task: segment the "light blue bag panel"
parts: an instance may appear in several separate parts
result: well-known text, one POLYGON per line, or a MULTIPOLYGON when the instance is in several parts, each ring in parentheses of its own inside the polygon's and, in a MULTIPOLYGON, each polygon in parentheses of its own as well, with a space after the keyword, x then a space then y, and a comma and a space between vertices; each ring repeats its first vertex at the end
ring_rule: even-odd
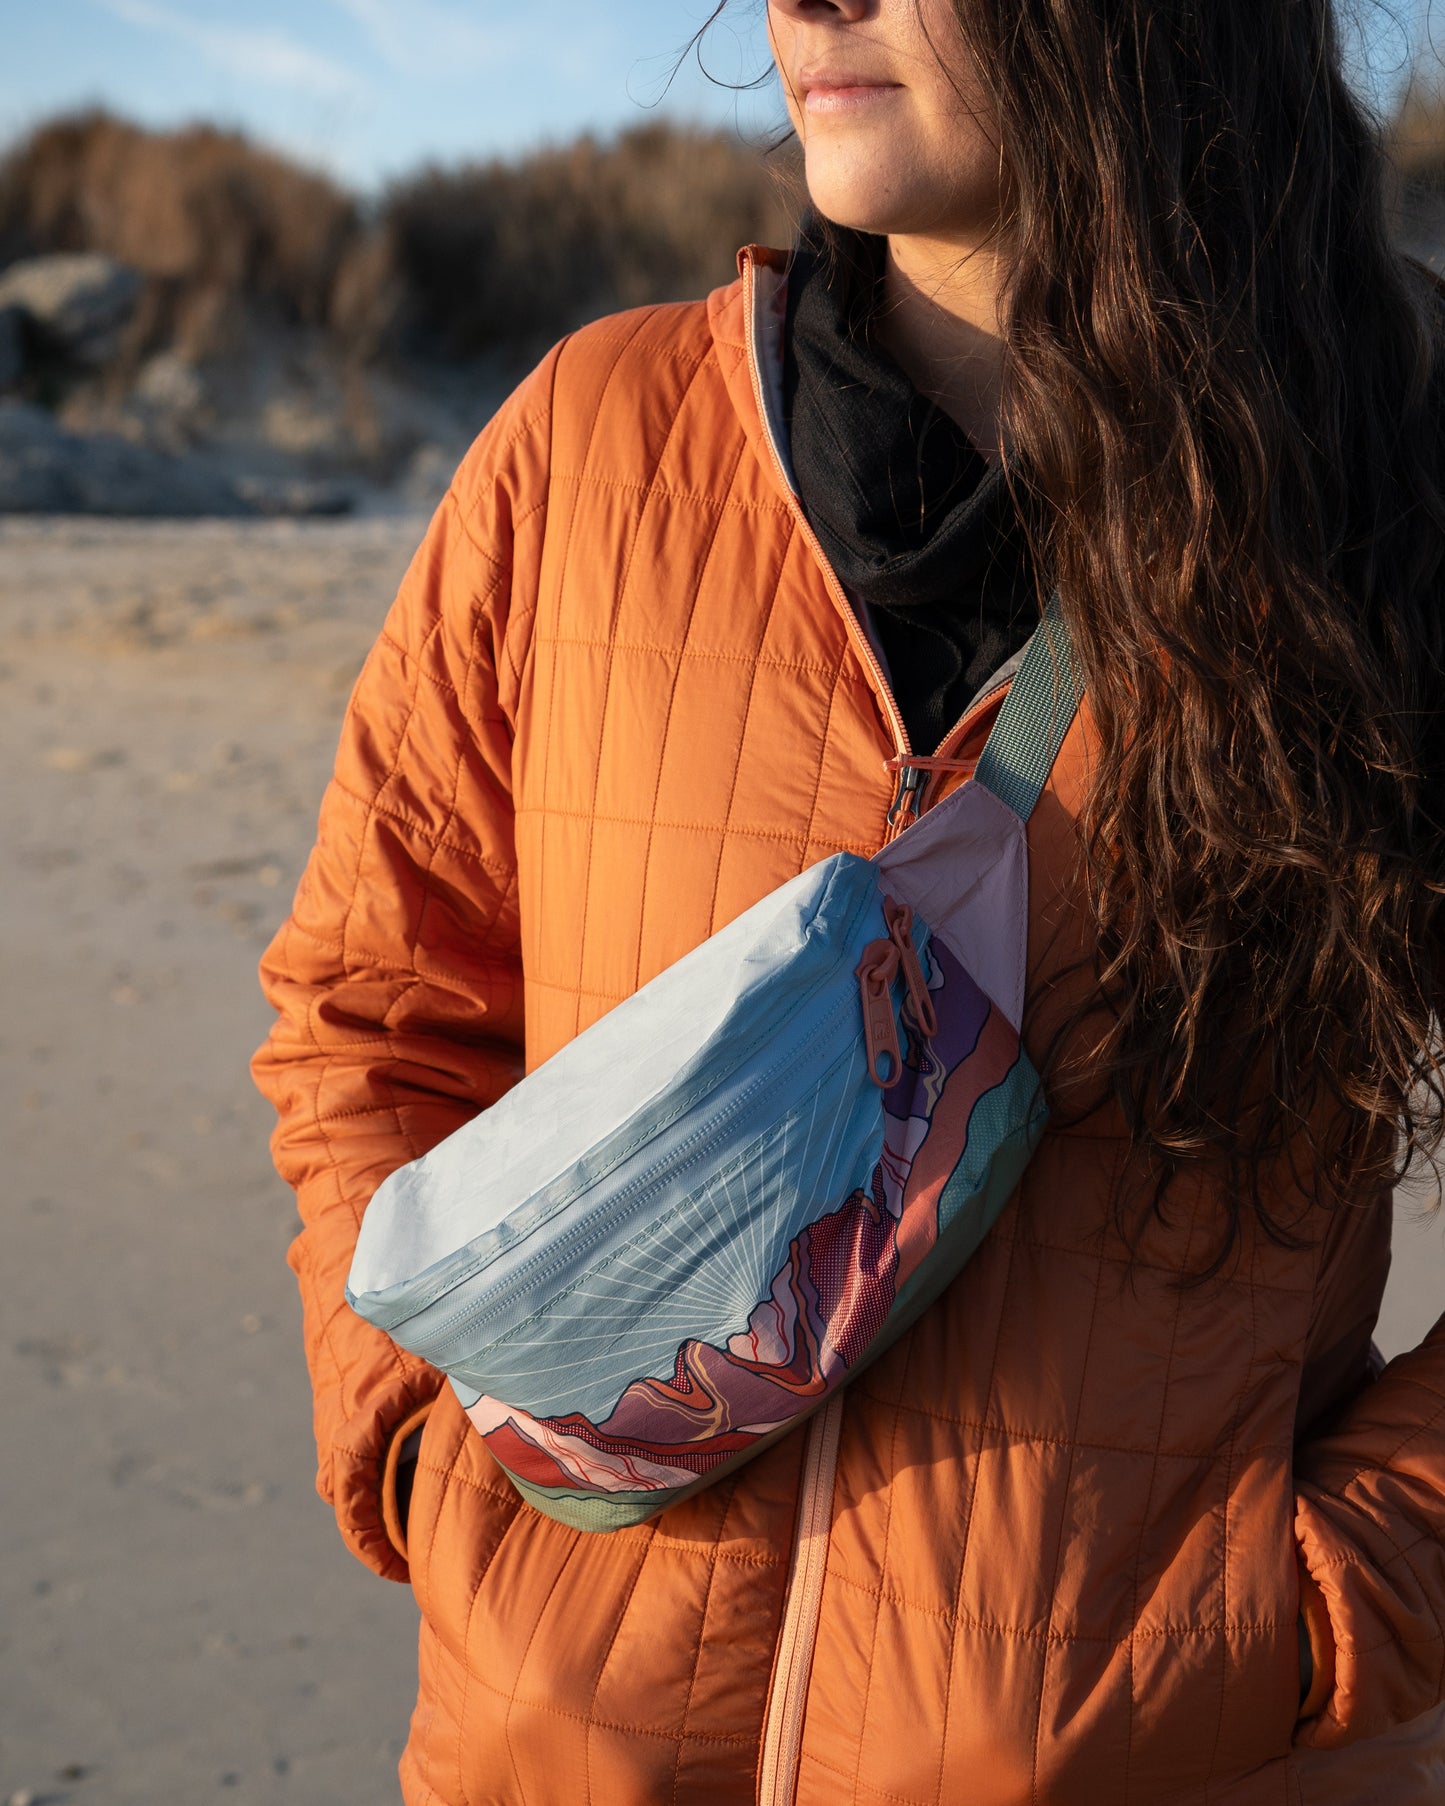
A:
POLYGON ((469 1334, 505 1335, 518 1321, 514 1295, 539 1281, 565 1288, 571 1281, 569 1261, 603 1258, 626 1240, 634 1215, 676 1209, 718 1161, 725 1166, 738 1156, 734 1125, 743 1117, 751 1141, 759 1123, 804 1098, 825 1064, 826 1121, 836 1124, 869 1076, 851 1034, 859 1002, 851 974, 865 946, 886 933, 874 869, 867 860, 840 853, 797 876, 663 972, 574 1040, 485 1113, 384 1182, 364 1217, 349 1281, 348 1301, 389 1334, 407 1323, 410 1347, 449 1371, 469 1334), (463 1289, 483 1274, 491 1307, 485 1323, 459 1327, 475 1309, 463 1289), (567 1226, 537 1240, 562 1212, 567 1226), (619 1119, 618 1098, 638 1100, 619 1119))
MULTIPOLYGON (((664 1336, 660 1317, 701 1307, 698 1326, 729 1327, 746 1318, 771 1272, 763 1219, 777 1209, 778 1181, 790 1166, 815 1168, 828 1186, 858 1165, 876 1125, 878 1095, 854 1027, 859 995, 852 973, 866 946, 886 935, 877 875, 870 862, 841 851, 777 890, 623 1002, 480 1116, 386 1181, 363 1219, 349 1282, 349 1303, 389 1334, 406 1325, 405 1346, 465 1382, 481 1385, 467 1361, 476 1348, 526 1339, 540 1291, 566 1298, 592 1272, 573 1302, 627 1292, 639 1225, 653 1236, 646 1283, 629 1297, 648 1319, 622 1339, 655 1349, 641 1367, 632 1361, 609 1398, 594 1396, 606 1379, 587 1370, 587 1399, 604 1413, 637 1374, 671 1370, 680 1336, 664 1336), (646 1293, 664 1270, 680 1288, 661 1306, 646 1293), (642 1093, 646 1102, 618 1119, 618 1098, 642 1093), (543 1164, 559 1169, 540 1186, 534 1178, 543 1164), (657 1265, 671 1241, 678 1246, 666 1267, 657 1265)), ((554 1376, 527 1382, 526 1410, 549 1404, 554 1376)), ((806 1200, 776 1226, 790 1238, 806 1220, 806 1200)), ((572 1334, 568 1335, 569 1384, 583 1377, 572 1334)))

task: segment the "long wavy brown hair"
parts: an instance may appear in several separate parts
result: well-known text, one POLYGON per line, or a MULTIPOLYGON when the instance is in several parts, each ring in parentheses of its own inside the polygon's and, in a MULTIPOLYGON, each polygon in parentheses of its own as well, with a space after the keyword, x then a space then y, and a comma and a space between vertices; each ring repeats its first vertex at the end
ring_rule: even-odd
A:
POLYGON ((1099 739, 1083 821, 1103 1015, 1089 1064, 1106 1075, 1163 1201, 1174 1174, 1203 1160, 1229 1168, 1221 1261, 1252 1207, 1269 1233, 1288 1239, 1305 1204, 1369 1201, 1442 1139, 1438 1015, 1445 990, 1445 625, 1440 306, 1432 283, 1390 244, 1380 134, 1345 81, 1331 0, 961 0, 957 17, 995 105, 1014 207, 1003 419, 1040 557, 1065 605, 1099 739))
MULTIPOLYGON (((1431 280, 1391 246, 1380 131, 1346 82, 1332 0, 954 0, 962 37, 994 108, 1012 198, 1003 436, 1039 570, 1061 591, 1097 732, 1082 851, 1098 934, 1089 1071, 1121 1105, 1158 1209, 1181 1170, 1221 1164, 1227 1213, 1210 1271, 1227 1259, 1249 1209, 1277 1239, 1295 1237, 1312 1205, 1369 1201, 1441 1142, 1442 1078, 1436 1045, 1445 978, 1445 633, 1441 309, 1431 280)), ((1060 1054, 1049 1077, 1056 1104, 1080 1079, 1060 1054)))

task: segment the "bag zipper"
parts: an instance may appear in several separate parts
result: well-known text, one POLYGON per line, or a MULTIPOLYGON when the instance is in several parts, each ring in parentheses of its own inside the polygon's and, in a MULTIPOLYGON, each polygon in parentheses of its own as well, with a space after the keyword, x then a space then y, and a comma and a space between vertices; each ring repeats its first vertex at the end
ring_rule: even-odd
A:
POLYGON ((869 1075, 875 1086, 885 1091, 897 1082, 902 1069, 902 1055, 897 1017, 891 990, 902 966, 897 946, 890 940, 876 940, 865 948, 855 974, 859 981, 864 1030, 864 1043, 869 1075))
POLYGON ((920 951, 914 931, 915 917, 913 907, 885 896, 884 913, 890 940, 897 951, 916 1030, 926 1040, 931 1041, 937 1035, 939 1026, 934 1000, 922 966, 920 951))
MULTIPOLYGON (((765 1720, 759 1771, 758 1806, 792 1806, 796 1790, 808 1691, 826 1567, 843 1403, 841 1392, 808 1423, 788 1584, 765 1720)), ((961 743, 974 720, 1007 685, 1007 679, 974 700, 931 758, 913 763, 914 754, 898 706, 877 655, 802 508, 779 450, 763 387, 757 340, 757 285, 755 256, 747 251, 742 262, 746 352, 755 402, 778 483, 792 512, 797 529, 815 557, 829 593, 881 705, 896 748, 890 767, 899 771, 899 789, 887 816, 886 845, 899 837, 927 808, 934 761, 943 760, 961 743)))

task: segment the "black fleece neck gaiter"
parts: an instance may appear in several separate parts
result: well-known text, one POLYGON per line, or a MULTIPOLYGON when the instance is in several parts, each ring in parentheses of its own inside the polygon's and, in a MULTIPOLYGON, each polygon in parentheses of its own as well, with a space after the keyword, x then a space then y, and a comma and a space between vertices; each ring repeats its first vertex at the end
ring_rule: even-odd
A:
POLYGON ((793 465, 805 512, 841 582, 855 600, 867 604, 914 751, 932 753, 991 675, 1024 644, 1038 617, 1024 534, 1000 466, 991 467, 951 418, 919 394, 903 371, 879 346, 871 329, 882 281, 883 240, 841 232, 832 251, 804 237, 789 270, 784 384, 793 465))

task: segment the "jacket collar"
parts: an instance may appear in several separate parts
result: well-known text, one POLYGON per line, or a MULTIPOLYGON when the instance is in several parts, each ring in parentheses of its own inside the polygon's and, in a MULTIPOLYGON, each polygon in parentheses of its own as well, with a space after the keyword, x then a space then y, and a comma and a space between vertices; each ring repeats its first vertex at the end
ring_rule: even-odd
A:
POLYGON ((709 321, 729 397, 755 455, 791 503, 797 494, 783 418, 783 364, 788 252, 751 244, 738 253, 739 280, 713 292, 708 301, 709 321))

